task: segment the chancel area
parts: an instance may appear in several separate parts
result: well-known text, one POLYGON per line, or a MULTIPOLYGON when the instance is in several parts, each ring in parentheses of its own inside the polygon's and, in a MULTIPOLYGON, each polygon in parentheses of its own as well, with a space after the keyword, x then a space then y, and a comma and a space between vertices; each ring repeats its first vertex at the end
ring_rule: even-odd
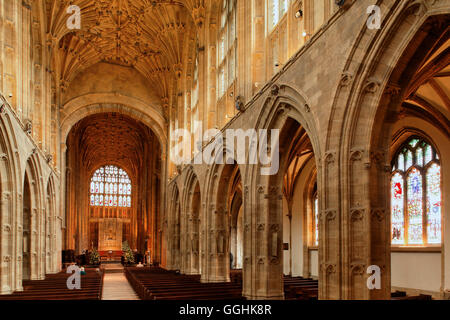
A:
POLYGON ((450 1, 291 0, 1 0, 0 5, 0 300, 442 300, 450 298, 450 1), (69 289, 67 270, 81 274, 83 286, 78 290, 69 289))

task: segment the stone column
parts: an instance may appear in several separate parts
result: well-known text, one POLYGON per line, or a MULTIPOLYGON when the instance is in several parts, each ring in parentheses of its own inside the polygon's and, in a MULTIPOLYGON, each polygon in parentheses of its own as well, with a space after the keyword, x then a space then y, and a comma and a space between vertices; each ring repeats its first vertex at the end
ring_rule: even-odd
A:
POLYGON ((244 264, 243 276, 244 284, 243 293, 248 299, 265 300, 283 299, 284 295, 282 261, 282 238, 283 234, 282 215, 282 195, 281 188, 268 183, 267 179, 264 183, 250 188, 250 193, 247 185, 244 189, 244 264), (249 200, 250 195, 253 199, 249 200))

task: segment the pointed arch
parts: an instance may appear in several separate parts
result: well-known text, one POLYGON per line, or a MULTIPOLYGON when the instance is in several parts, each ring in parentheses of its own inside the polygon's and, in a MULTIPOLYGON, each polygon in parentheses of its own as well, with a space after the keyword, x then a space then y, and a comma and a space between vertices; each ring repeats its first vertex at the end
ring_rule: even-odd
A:
POLYGON ((326 261, 321 260, 324 280, 320 286, 319 299, 388 299, 390 292, 390 270, 391 266, 389 233, 389 202, 388 191, 390 167, 388 154, 392 136, 391 130, 394 116, 398 112, 403 101, 409 80, 416 68, 409 63, 423 61, 430 47, 434 46, 442 30, 435 29, 430 33, 432 21, 436 21, 435 26, 448 26, 449 5, 443 2, 413 1, 402 1, 395 4, 384 19, 382 28, 376 32, 369 30, 365 25, 361 25, 361 31, 349 56, 336 95, 332 109, 326 143, 326 155, 324 165, 324 190, 326 197, 322 212, 330 212, 329 219, 336 221, 329 231, 342 249, 346 250, 344 255, 338 255, 339 249, 331 244, 326 246, 325 252, 333 252, 326 261), (370 265, 379 265, 382 270, 382 290, 367 290, 365 274, 354 270, 361 270, 370 265), (338 176, 342 178, 334 180, 330 178, 338 176))

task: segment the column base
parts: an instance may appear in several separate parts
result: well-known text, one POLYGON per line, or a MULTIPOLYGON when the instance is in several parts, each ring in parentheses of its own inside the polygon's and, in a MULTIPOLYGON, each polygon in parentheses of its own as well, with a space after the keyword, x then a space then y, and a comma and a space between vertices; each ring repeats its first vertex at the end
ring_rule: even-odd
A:
POLYGON ((285 300, 284 293, 280 295, 269 296, 257 295, 245 295, 245 298, 248 300, 285 300))

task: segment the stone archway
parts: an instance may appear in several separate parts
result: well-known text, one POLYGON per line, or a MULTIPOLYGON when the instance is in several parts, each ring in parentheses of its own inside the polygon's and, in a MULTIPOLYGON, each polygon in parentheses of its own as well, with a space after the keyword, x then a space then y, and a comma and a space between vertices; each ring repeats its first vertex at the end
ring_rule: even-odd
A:
MULTIPOLYGON (((131 111, 123 106, 115 106, 106 113, 98 113, 98 108, 92 109, 93 114, 82 119, 73 126, 67 138, 66 173, 65 181, 66 189, 63 195, 66 199, 67 229, 65 243, 65 250, 75 250, 79 255, 85 250, 98 249, 103 257, 108 259, 108 251, 113 251, 114 259, 119 259, 123 241, 128 240, 131 249, 143 255, 150 252, 152 261, 160 263, 163 257, 161 233, 164 208, 166 167, 163 162, 164 150, 159 141, 157 134, 134 113, 132 118, 122 112, 131 111), (114 181, 100 181, 105 187, 102 191, 92 191, 91 184, 98 170, 103 170, 103 178, 114 179, 114 181), (114 203, 91 202, 92 195, 104 199, 113 197, 114 203), (119 189, 123 183, 130 188, 126 195, 119 189), (112 184, 116 189, 112 192, 106 190, 106 184, 112 184), (111 172, 105 173, 110 166, 115 170, 114 177, 111 172), (120 202, 124 195, 128 201, 126 205, 120 202), (105 233, 106 228, 111 231, 111 235, 105 233), (103 240, 98 239, 103 233, 103 240)), ((83 111, 89 113, 89 109, 83 111)))
POLYGON ((202 273, 203 266, 201 256, 202 251, 201 244, 201 219, 202 215, 201 194, 199 181, 192 168, 186 176, 185 184, 186 188, 184 191, 181 212, 181 234, 185 234, 181 238, 181 257, 182 261, 181 266, 181 272, 184 274, 188 274, 197 275, 202 273))
POLYGON ((46 193, 46 197, 45 210, 46 214, 45 221, 45 243, 44 252, 46 257, 45 260, 45 273, 47 274, 56 273, 58 270, 57 265, 57 261, 59 257, 56 241, 56 222, 56 197, 55 182, 53 176, 50 176, 47 184, 46 193))
POLYGON ((20 203, 18 207, 20 197, 14 191, 20 185, 17 181, 18 166, 12 151, 13 137, 8 117, 0 117, 0 195, 1 199, 0 204, 0 215, 3 224, 0 242, 0 256, 2 257, 0 271, 0 294, 9 294, 16 290, 22 290, 22 281, 20 272, 21 268, 21 255, 14 244, 18 237, 18 233, 22 232, 22 227, 20 223, 20 203))
POLYGON ((176 182, 172 182, 172 183, 169 187, 169 193, 168 209, 167 224, 166 226, 167 230, 166 234, 167 250, 167 259, 166 268, 170 270, 180 270, 180 266, 181 246, 181 211, 180 194, 176 182))
POLYGON ((23 254, 22 265, 22 280, 41 280, 45 278, 45 210, 43 207, 42 199, 41 172, 39 168, 37 156, 33 154, 27 161, 24 174, 23 191, 23 212, 22 221, 21 250, 23 254))
MULTIPOLYGON (((310 141, 313 152, 320 160, 320 145, 316 122, 313 117, 310 106, 296 88, 286 84, 274 84, 264 103, 261 114, 258 115, 256 129, 267 129, 268 141, 275 140, 279 150, 279 167, 277 173, 271 176, 261 175, 262 165, 247 166, 243 172, 244 197, 244 254, 243 295, 251 299, 284 299, 283 274, 283 219, 282 215, 283 207, 283 180, 288 164, 288 151, 292 142, 292 138, 300 128, 303 128, 310 141), (278 130, 279 137, 273 136, 274 132, 270 130, 278 130)), ((272 162, 276 159, 272 153, 272 162)), ((320 177, 320 165, 317 170, 320 177)), ((272 147, 272 152, 276 151, 272 147)))
POLYGON ((231 203, 232 198, 236 192, 242 192, 242 187, 238 187, 240 184, 240 173, 238 164, 215 164, 208 170, 207 185, 206 190, 210 191, 208 196, 206 205, 208 209, 206 219, 203 224, 204 231, 206 229, 205 248, 206 257, 205 262, 206 269, 202 274, 202 281, 207 282, 230 282, 230 277, 231 230, 232 226, 231 203))
POLYGON ((392 121, 388 118, 397 112, 402 101, 401 96, 405 88, 397 76, 402 75, 404 81, 409 77, 404 72, 410 58, 419 59, 420 52, 408 52, 408 47, 421 42, 426 46, 432 39, 424 39, 426 21, 433 16, 437 19, 450 11, 449 5, 442 2, 408 1, 400 3, 389 17, 383 22, 384 26, 380 32, 374 34, 364 26, 348 60, 337 94, 330 122, 331 126, 327 137, 325 159, 323 171, 325 201, 322 212, 326 213, 326 219, 331 222, 325 232, 324 252, 332 253, 327 257, 328 264, 322 267, 322 276, 325 280, 320 287, 320 299, 390 299, 390 216, 388 186, 390 169, 389 148, 391 141, 391 131, 392 121), (367 268, 372 265, 381 267, 381 290, 370 290, 367 286, 367 268))

